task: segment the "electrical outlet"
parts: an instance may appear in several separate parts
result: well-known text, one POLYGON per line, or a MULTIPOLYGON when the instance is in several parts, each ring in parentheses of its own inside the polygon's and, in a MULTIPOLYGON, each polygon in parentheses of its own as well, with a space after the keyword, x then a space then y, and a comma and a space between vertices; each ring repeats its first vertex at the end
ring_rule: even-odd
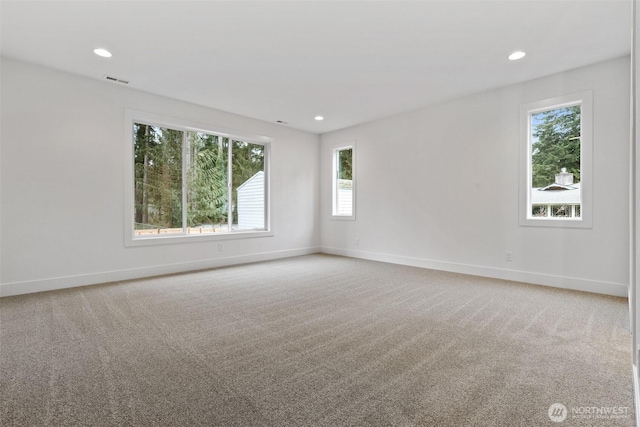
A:
POLYGON ((224 247, 222 243, 219 243, 218 245, 218 249, 220 252, 224 251, 224 247))
POLYGON ((506 251, 505 254, 505 261, 511 262, 513 259, 513 255, 511 251, 506 251))
POLYGON ((355 240, 355 244, 357 247, 360 243, 360 240, 361 239, 357 238, 355 240))

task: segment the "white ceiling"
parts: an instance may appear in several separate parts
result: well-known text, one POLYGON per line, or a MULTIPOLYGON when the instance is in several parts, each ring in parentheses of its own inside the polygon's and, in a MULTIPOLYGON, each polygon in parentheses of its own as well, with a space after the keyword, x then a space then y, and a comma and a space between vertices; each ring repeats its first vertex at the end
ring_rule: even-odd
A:
POLYGON ((319 134, 486 90, 625 55, 630 53, 631 0, 590 0, 413 1, 5 1, 0 2, 1 55, 99 79, 108 74, 131 82, 130 87, 267 121, 283 120, 291 127, 319 134), (100 58, 91 52, 97 47, 107 48, 114 54, 111 59, 100 58), (526 58, 513 62, 506 59, 513 50, 526 50, 526 58), (316 114, 326 117, 321 123, 314 120, 316 114))

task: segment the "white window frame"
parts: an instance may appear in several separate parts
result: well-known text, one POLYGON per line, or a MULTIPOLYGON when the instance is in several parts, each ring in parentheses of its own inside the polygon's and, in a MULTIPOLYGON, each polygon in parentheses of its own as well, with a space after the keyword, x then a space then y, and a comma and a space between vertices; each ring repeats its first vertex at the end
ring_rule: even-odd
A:
POLYGON ((354 140, 333 146, 331 156, 332 167, 331 186, 332 188, 331 219, 338 220, 356 220, 356 180, 357 182, 356 173, 356 141, 354 140), (338 214, 338 187, 337 183, 338 163, 338 154, 341 150, 352 149, 352 208, 351 215, 338 214))
MULTIPOLYGON (((269 237, 274 236, 273 225, 273 214, 271 204, 270 165, 272 137, 258 135, 195 122, 161 115, 144 111, 129 109, 125 109, 125 184, 124 193, 125 197, 124 208, 124 241, 126 247, 158 245, 194 242, 230 240, 246 238, 269 237), (265 230, 234 230, 226 232, 207 234, 181 234, 159 235, 151 237, 134 235, 135 221, 135 200, 134 183, 135 185, 133 130, 134 123, 140 123, 187 132, 199 132, 216 135, 235 140, 258 144, 264 146, 265 202, 265 230)), ((186 148, 183 142, 183 153, 186 148)), ((183 222, 186 215, 183 211, 183 222)), ((187 173, 183 169, 183 174, 187 173)))
POLYGON ((519 206, 519 225, 524 226, 534 226, 568 228, 592 228, 593 224, 592 212, 593 188, 593 94, 590 90, 520 105, 520 119, 519 206), (581 217, 533 217, 532 212, 531 200, 532 172, 531 115, 540 112, 575 105, 581 105, 581 155, 580 170, 581 196, 581 217))

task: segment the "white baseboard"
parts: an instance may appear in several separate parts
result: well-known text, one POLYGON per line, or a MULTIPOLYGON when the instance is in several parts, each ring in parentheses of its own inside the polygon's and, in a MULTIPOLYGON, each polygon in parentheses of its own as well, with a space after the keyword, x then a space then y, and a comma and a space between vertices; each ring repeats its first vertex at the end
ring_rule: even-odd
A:
POLYGON ((0 297, 54 290, 126 280, 219 267, 304 255, 320 252, 330 254, 418 267, 536 284, 624 297, 628 297, 627 285, 536 273, 494 268, 378 253, 330 247, 309 247, 288 250, 268 252, 188 262, 88 274, 0 284, 0 297))
POLYGON ((288 250, 258 253, 246 255, 234 256, 189 262, 160 265, 139 268, 70 276, 46 279, 0 284, 0 297, 6 297, 16 295, 62 289, 148 277, 206 269, 290 257, 310 254, 319 252, 319 247, 309 247, 288 250))
POLYGON ((480 266, 410 257, 379 253, 329 247, 321 247, 319 251, 323 253, 383 262, 472 275, 541 285, 623 297, 628 297, 628 287, 624 284, 598 281, 579 278, 551 275, 522 271, 480 266))

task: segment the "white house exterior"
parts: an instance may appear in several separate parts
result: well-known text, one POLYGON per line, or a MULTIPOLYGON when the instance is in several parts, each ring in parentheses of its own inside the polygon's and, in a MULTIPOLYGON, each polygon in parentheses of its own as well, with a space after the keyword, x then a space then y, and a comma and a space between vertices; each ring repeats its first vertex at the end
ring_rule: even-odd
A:
POLYGON ((581 187, 580 183, 573 183, 573 174, 566 172, 566 168, 562 168, 561 172, 555 176, 555 182, 545 187, 536 188, 532 188, 531 193, 532 216, 536 217, 581 217, 581 187))
POLYGON ((353 209, 353 197, 352 180, 338 179, 337 182, 337 210, 336 215, 352 215, 353 209))
POLYGON ((238 229, 265 229, 265 207, 264 200, 265 194, 264 175, 264 171, 259 171, 237 188, 238 229))

